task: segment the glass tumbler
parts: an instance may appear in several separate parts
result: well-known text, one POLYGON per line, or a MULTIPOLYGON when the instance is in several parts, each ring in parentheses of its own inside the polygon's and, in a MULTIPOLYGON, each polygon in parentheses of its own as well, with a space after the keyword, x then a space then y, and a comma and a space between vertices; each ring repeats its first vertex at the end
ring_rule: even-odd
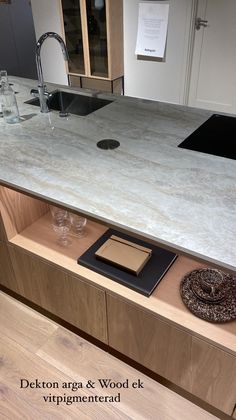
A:
POLYGON ((55 219, 52 224, 54 232, 58 235, 58 242, 57 240, 58 245, 65 247, 66 247, 72 243, 68 237, 68 234, 71 228, 71 224, 69 220, 68 219, 64 219, 63 222, 62 222, 58 224, 55 219))
POLYGON ((71 223, 69 218, 68 217, 68 211, 61 208, 59 208, 55 206, 50 206, 50 210, 52 218, 52 226, 54 231, 58 236, 58 244, 61 246, 66 246, 70 245, 71 242, 68 237, 68 234, 71 228, 71 223))
POLYGON ((53 219, 58 225, 63 223, 65 219, 68 219, 68 211, 64 209, 51 205, 50 206, 50 211, 53 219))
POLYGON ((85 236, 85 227, 87 223, 87 219, 81 216, 71 213, 70 212, 69 218, 70 216, 70 220, 72 227, 72 228, 75 233, 77 237, 81 238, 85 236))

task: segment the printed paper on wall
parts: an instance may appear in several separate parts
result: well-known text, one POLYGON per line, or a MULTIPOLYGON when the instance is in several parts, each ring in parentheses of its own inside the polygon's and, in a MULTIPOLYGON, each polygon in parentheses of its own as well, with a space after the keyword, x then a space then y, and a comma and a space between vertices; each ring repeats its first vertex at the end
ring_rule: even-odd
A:
POLYGON ((138 30, 137 35, 137 40, 135 54, 163 58, 164 56, 167 36, 168 22, 169 8, 169 4, 165 4, 145 2, 140 2, 139 5, 138 30))

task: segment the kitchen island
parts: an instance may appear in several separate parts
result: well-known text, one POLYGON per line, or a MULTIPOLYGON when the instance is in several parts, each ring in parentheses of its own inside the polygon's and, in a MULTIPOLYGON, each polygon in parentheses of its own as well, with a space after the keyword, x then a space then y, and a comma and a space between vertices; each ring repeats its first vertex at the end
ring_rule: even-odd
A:
MULTIPOLYGON (((23 79, 12 79, 17 95, 20 112, 27 119, 19 125, 8 125, 1 121, 0 142, 0 182, 5 183, 62 204, 115 226, 135 233, 215 263, 232 270, 236 270, 236 161, 178 148, 179 144, 211 115, 210 111, 205 111, 174 105, 122 97, 118 97, 109 105, 85 117, 71 116, 67 119, 58 117, 58 112, 53 111, 49 114, 41 114, 39 108, 25 103, 30 97, 30 89, 36 85, 35 81, 23 79), (107 138, 115 139, 120 142, 120 147, 112 151, 98 149, 96 144, 99 140, 107 138)), ((48 85, 49 91, 56 88, 48 85)))
MULTIPOLYGON (((57 111, 42 115, 38 108, 24 102, 30 98, 29 91, 37 82, 12 77, 22 119, 21 124, 9 125, 0 121, 0 174, 3 226, 1 236, 5 254, 9 253, 13 269, 9 283, 2 281, 4 286, 62 318, 222 411, 232 415, 236 401, 235 395, 236 383, 236 322, 217 325, 195 318, 184 306, 179 295, 179 283, 184 274, 192 269, 211 264, 236 273, 236 200, 236 164, 233 160, 177 148, 184 139, 212 115, 210 112, 169 104, 98 94, 98 97, 112 99, 112 103, 85 117, 72 116, 60 118, 57 111), (78 258, 109 226, 172 249, 180 255, 151 297, 147 298, 75 263, 78 258), (54 243, 47 203, 54 203, 89 217, 89 236, 69 250, 60 250, 54 243), (97 141, 109 138, 118 140, 121 146, 114 150, 102 150, 97 147, 97 141), (63 309, 62 301, 68 307, 63 309)), ((47 86, 53 90, 55 86, 47 86)))

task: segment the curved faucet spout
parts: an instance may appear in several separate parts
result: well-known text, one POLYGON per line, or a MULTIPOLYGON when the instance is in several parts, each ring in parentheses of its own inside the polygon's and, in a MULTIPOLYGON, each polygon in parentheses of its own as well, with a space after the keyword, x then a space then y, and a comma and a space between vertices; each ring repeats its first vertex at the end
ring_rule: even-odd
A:
POLYGON ((47 38, 52 38, 56 39, 59 43, 60 44, 63 55, 65 61, 69 61, 69 57, 67 49, 65 44, 62 38, 57 33, 53 32, 46 32, 39 38, 36 44, 36 62, 38 77, 39 85, 38 83, 38 88, 41 112, 46 113, 44 112, 49 112, 49 110, 47 104, 47 97, 48 95, 46 91, 46 87, 44 83, 43 73, 42 69, 41 58, 41 49, 42 45, 47 38))

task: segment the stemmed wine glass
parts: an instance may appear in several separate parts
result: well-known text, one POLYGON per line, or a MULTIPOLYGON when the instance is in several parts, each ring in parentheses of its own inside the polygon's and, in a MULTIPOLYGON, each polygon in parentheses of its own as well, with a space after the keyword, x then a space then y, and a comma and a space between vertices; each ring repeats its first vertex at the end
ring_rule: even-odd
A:
POLYGON ((87 219, 83 217, 76 214, 70 213, 69 215, 71 224, 73 229, 73 230, 78 238, 81 238, 85 236, 85 227, 87 223, 87 219))
POLYGON ((68 238, 68 232, 69 232, 71 228, 71 224, 70 220, 68 216, 68 211, 57 207, 55 206, 50 206, 50 210, 52 217, 52 225, 53 229, 58 236, 58 242, 57 242, 60 246, 64 246, 64 247, 68 246, 71 242, 68 238))

